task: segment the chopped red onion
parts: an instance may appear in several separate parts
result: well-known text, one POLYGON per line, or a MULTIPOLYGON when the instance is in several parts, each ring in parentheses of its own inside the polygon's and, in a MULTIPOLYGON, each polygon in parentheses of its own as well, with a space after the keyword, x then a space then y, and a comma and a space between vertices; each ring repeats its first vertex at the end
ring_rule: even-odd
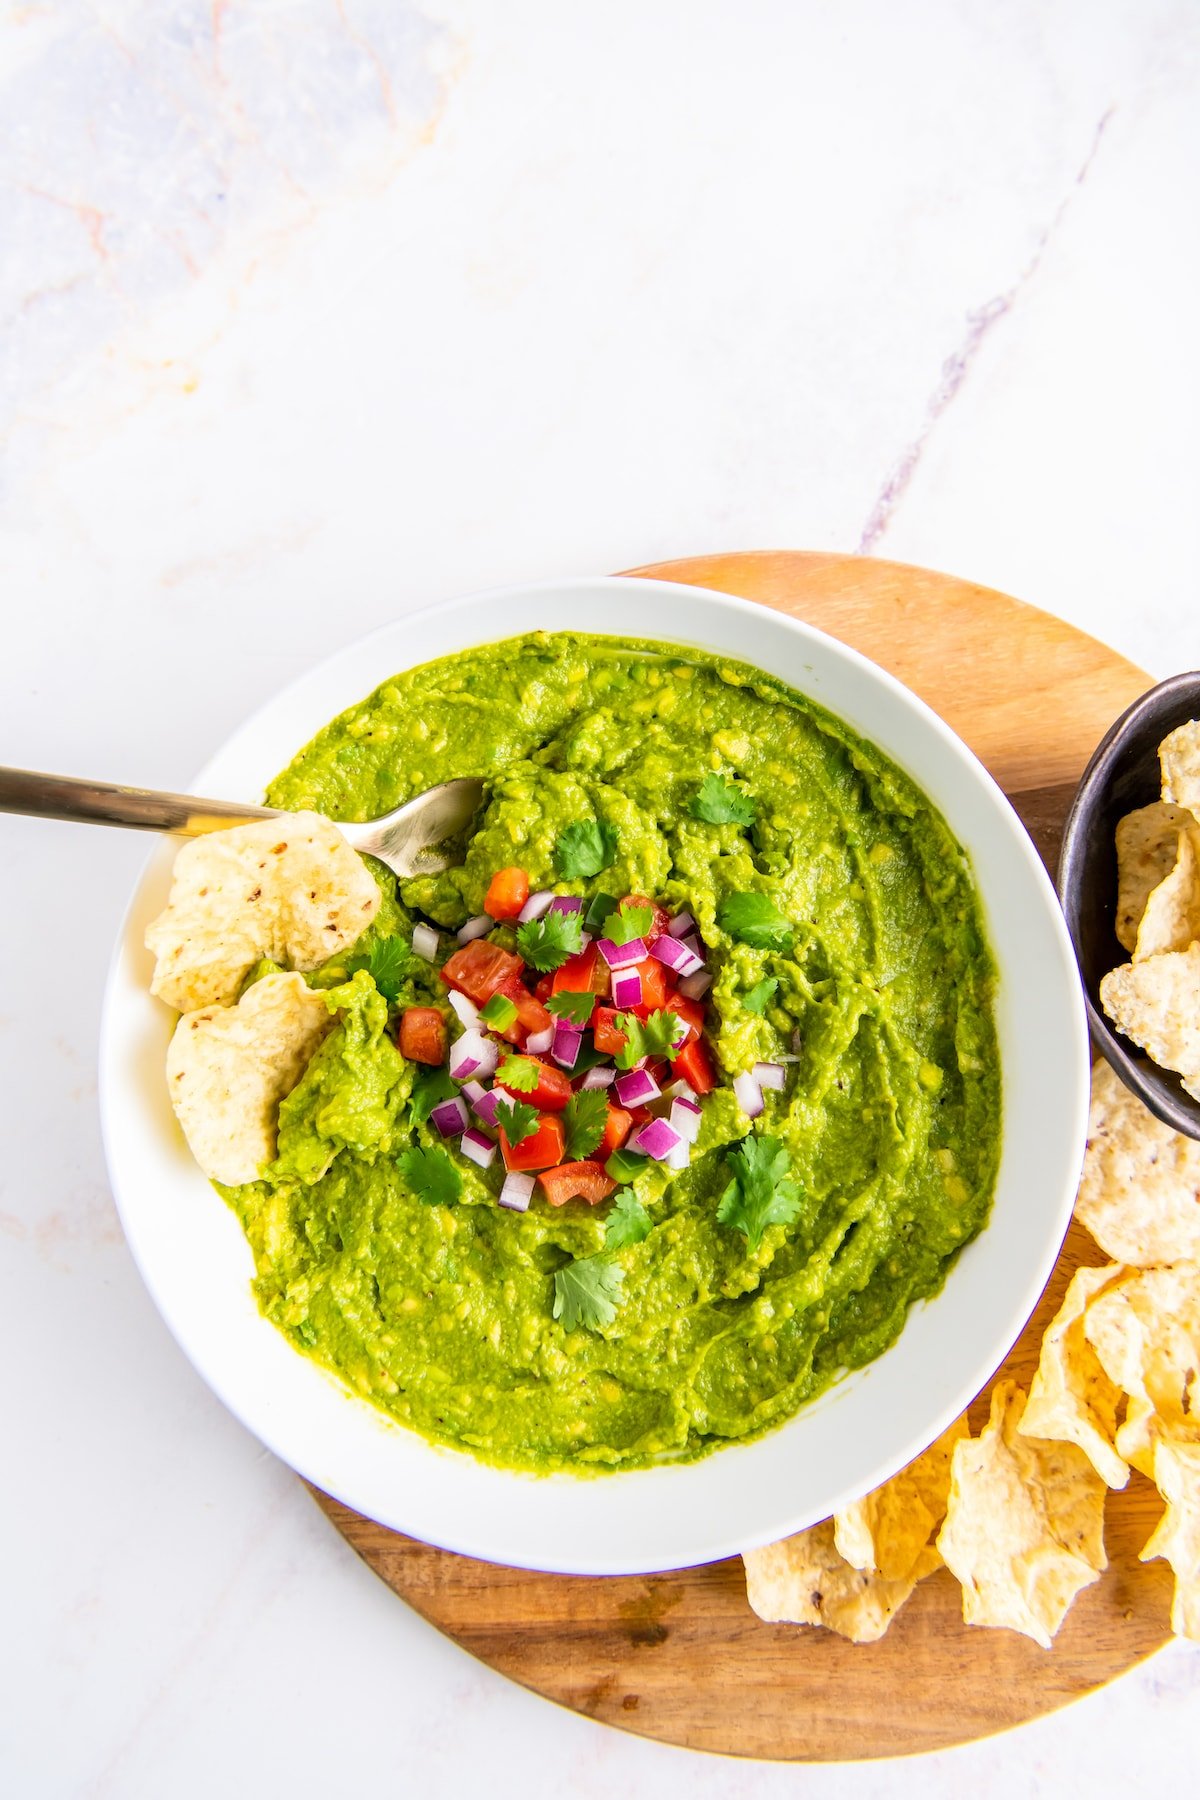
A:
POLYGON ((503 1092, 494 1089, 484 1091, 481 1096, 472 1102, 476 1115, 486 1125, 494 1129, 497 1125, 496 1109, 500 1102, 509 1098, 503 1092))
POLYGON ((486 935, 492 930, 494 922, 488 914, 480 914, 469 919, 457 932, 457 942, 462 945, 486 935))
POLYGON ((451 990, 448 995, 449 1004, 463 1026, 468 1030, 478 1028, 480 1021, 479 1008, 464 994, 456 990, 451 990))
POLYGON ((611 970, 621 970, 645 959, 648 953, 647 945, 640 937, 620 946, 609 938, 601 937, 598 941, 598 950, 611 970))
POLYGON ((672 938, 681 938, 696 930, 696 921, 690 913, 682 912, 671 919, 668 924, 667 931, 672 938))
POLYGON ((454 1080, 464 1081, 473 1077, 487 1079, 495 1073, 499 1060, 499 1050, 497 1044, 478 1030, 467 1030, 451 1046, 449 1058, 449 1073, 454 1080))
POLYGON ((478 1128, 470 1127, 463 1133, 460 1145, 461 1154, 481 1168, 488 1169, 495 1157, 497 1146, 478 1128))
POLYGON ((414 954, 426 961, 434 961, 437 955, 440 941, 439 934, 433 927, 423 924, 419 924, 413 928, 411 943, 414 954))
POLYGON ((476 1079, 466 1080, 462 1087, 462 1093, 476 1110, 480 1100, 485 1097, 488 1091, 484 1086, 482 1082, 476 1079))
POLYGON ((543 1030, 529 1035, 523 1048, 531 1054, 541 1055, 550 1051, 554 1042, 555 1026, 551 1025, 543 1030))
POLYGON ((712 985, 713 976, 707 970, 702 969, 681 979, 678 984, 679 992, 687 998, 700 1001, 712 985))
POLYGON ((615 1070, 610 1067, 598 1067, 588 1069, 581 1082, 581 1091, 590 1091, 604 1089, 611 1085, 615 1078, 615 1070))
POLYGON ((444 1137, 451 1137, 460 1135, 468 1125, 469 1115, 465 1101, 458 1095, 441 1103, 432 1110, 430 1116, 438 1132, 444 1137))
POLYGON ((791 1047, 794 1052, 802 1053, 804 1048, 802 1032, 798 1028, 792 1032, 791 1047))
POLYGON ((568 1071, 572 1070, 577 1062, 582 1042, 582 1029, 560 1020, 555 1025, 551 1050, 552 1059, 561 1067, 568 1071))
POLYGON ((752 1119, 760 1115, 764 1107, 764 1102, 762 1089, 752 1073, 746 1072, 736 1077, 732 1085, 735 1097, 746 1116, 752 1119))
POLYGON ((663 1097, 669 1099, 681 1098, 695 1103, 698 1097, 690 1085, 682 1079, 677 1079, 664 1089, 663 1097))
POLYGON ((643 986, 641 974, 635 967, 621 971, 614 971, 612 981, 612 1000, 615 1007, 623 1009, 633 1008, 642 1004, 643 996, 643 986))
POLYGON ((664 934, 658 938, 651 947, 650 954, 681 977, 691 976, 702 968, 702 958, 681 941, 664 934))
POLYGON ((525 923, 542 918, 552 905, 555 897, 551 890, 543 890, 530 895, 518 915, 519 923, 525 923))
POLYGON ((647 1069, 636 1069, 616 1077, 614 1087, 619 1102, 622 1107, 646 1104, 661 1097, 661 1091, 657 1083, 647 1069))
POLYGON ((582 898, 571 896, 555 896, 548 909, 570 915, 581 912, 584 904, 582 898))
POLYGON ((658 1118, 650 1121, 635 1131, 628 1141, 627 1149, 637 1153, 648 1155, 659 1161, 665 1160, 683 1141, 678 1132, 664 1119, 658 1118))
POLYGON ((673 1101, 669 1117, 669 1123, 686 1143, 691 1144, 696 1142, 699 1134, 702 1116, 700 1107, 692 1102, 678 1098, 673 1101))
POLYGON ((703 962, 705 955, 705 948, 698 936, 694 935, 689 935, 679 941, 703 962))
POLYGON ((751 1073, 762 1089, 782 1090, 786 1082, 786 1070, 780 1062, 756 1062, 751 1073))
POLYGON ((534 1190, 535 1176, 517 1173, 508 1173, 498 1196, 498 1203, 502 1206, 515 1211, 527 1211, 534 1190))
POLYGON ((687 1141, 681 1141, 663 1160, 664 1166, 674 1171, 682 1170, 690 1165, 691 1147, 687 1141))

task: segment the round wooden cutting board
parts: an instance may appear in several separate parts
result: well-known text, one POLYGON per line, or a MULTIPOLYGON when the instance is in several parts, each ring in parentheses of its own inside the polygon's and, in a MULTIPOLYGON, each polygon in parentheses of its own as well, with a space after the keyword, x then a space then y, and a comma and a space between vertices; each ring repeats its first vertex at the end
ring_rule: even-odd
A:
MULTIPOLYGON (((944 1569, 922 1583, 879 1643, 857 1647, 822 1629, 762 1623, 748 1607, 740 1559, 651 1577, 584 1578, 531 1574, 458 1557, 395 1534, 318 1493, 316 1499, 352 1546, 399 1595, 471 1653, 520 1683, 589 1717, 682 1746, 767 1759, 847 1760, 908 1754, 979 1738, 1049 1711, 1133 1666, 1168 1638, 1171 1574, 1164 1563, 1137 1561, 1162 1507, 1151 1485, 1134 1473, 1126 1490, 1107 1496, 1107 1574, 1078 1597, 1049 1653, 1013 1631, 967 1627, 961 1621, 960 1588, 944 1569)), ((870 656, 923 697, 975 751, 1012 800, 1051 870, 1066 809, 1088 756, 1111 721, 1151 682, 1147 675, 1098 642, 1034 608, 952 577, 872 559, 782 552, 697 558, 631 571, 739 594, 807 620, 870 656)), ((1073 1226, 1051 1284, 1004 1370, 1027 1383, 1036 1365, 1040 1338, 1076 1265, 1105 1261, 1080 1227, 1073 1226)), ((971 1410, 974 1430, 986 1419, 986 1397, 971 1410)))

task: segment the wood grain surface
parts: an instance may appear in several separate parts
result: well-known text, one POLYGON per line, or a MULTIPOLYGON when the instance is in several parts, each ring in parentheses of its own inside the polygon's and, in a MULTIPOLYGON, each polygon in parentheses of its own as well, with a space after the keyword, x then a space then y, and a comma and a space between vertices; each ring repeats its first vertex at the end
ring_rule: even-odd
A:
MULTIPOLYGON (((821 1629, 762 1623, 747 1605, 740 1559, 652 1577, 584 1578, 531 1574, 463 1558, 399 1536, 317 1492, 318 1502, 353 1547, 395 1592, 463 1647, 512 1679, 589 1717, 679 1745, 742 1756, 783 1760, 848 1760, 909 1754, 982 1737, 1052 1710, 1136 1664, 1169 1637, 1170 1573, 1164 1563, 1137 1561, 1162 1507, 1151 1485, 1134 1473, 1127 1490, 1107 1496, 1105 1576, 1078 1598, 1049 1653, 1012 1631, 967 1627, 961 1622, 960 1589, 945 1569, 922 1583, 880 1643, 856 1647, 821 1629)), ((1150 683, 1150 677, 1095 640, 1028 605, 952 577, 872 559, 791 552, 763 552, 694 559, 630 571, 741 594, 809 621, 867 654, 921 695, 966 741, 1007 791, 1051 869, 1067 807, 1083 765, 1110 722, 1150 683)), ((1052 1281, 1004 1369, 1028 1384, 1042 1335, 1076 1265, 1104 1260, 1081 1228, 1073 1225, 1052 1281)), ((974 1430, 986 1419, 986 1395, 971 1409, 974 1430)))

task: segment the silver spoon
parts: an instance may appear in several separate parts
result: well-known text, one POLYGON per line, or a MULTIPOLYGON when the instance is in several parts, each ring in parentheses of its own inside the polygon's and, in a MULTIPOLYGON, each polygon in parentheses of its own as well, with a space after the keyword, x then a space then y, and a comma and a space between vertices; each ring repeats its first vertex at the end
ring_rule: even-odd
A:
MULTIPOLYGON (((291 816, 275 809, 102 783, 18 769, 0 767, 0 811, 77 822, 97 823, 194 837, 257 819, 291 816)), ((469 823, 484 793, 482 780, 461 777, 426 790, 386 816, 366 823, 332 822, 356 851, 373 855, 402 877, 438 873, 453 861, 442 847, 469 823)))

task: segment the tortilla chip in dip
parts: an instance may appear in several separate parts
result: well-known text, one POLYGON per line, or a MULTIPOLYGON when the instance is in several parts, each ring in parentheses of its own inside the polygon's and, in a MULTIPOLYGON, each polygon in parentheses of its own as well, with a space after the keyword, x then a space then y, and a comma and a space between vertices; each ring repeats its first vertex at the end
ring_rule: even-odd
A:
POLYGON ((1200 1260, 1200 1143, 1163 1125, 1124 1084, 1103 1060, 1094 1064, 1087 1150, 1074 1213, 1105 1253, 1120 1263, 1140 1266, 1200 1260))
POLYGON ((954 1422, 927 1450, 881 1487, 834 1515, 834 1542, 839 1553, 853 1568, 878 1574, 886 1581, 902 1582, 913 1576, 945 1515, 950 1486, 951 1459, 955 1444, 970 1434, 965 1415, 954 1422))
POLYGON ((1185 1090, 1200 1100, 1200 942, 1194 942, 1185 950, 1155 955, 1144 961, 1122 965, 1106 974, 1099 985, 1103 1008, 1122 1033, 1143 1048, 1158 1066, 1178 1072, 1185 1090))
POLYGON ((1017 1629, 1047 1649, 1077 1593, 1096 1580, 1107 1565, 1103 1544, 1103 1513, 1106 1488, 1085 1453, 1072 1443, 1055 1443, 1023 1436, 1019 1430, 1026 1397, 1013 1381, 1002 1381, 993 1390, 989 1422, 978 1439, 965 1439, 954 1448, 949 1509, 937 1543, 945 1562, 962 1585, 964 1622, 1017 1629))
POLYGON ((1200 1444, 1161 1440, 1155 1445, 1153 1477, 1167 1508, 1140 1556, 1143 1561, 1159 1556, 1168 1561, 1176 1577, 1171 1619, 1173 1631, 1180 1636, 1200 1641, 1200 1444))
POLYGON ((1180 726, 1166 737, 1159 746, 1163 800, 1188 808, 1200 818, 1200 721, 1190 721, 1180 726))
POLYGON ((275 1154, 278 1104, 297 1083, 311 1055, 334 1021, 322 994, 307 987, 299 973, 279 973, 257 980, 234 1007, 211 1007, 183 1013, 168 1047, 167 1072, 169 1096, 195 1159, 209 1178, 231 1186, 254 1180, 275 1154))
POLYGON ((147 928, 145 942, 157 958, 151 991, 182 1012, 206 1006, 233 1004, 246 973, 262 958, 302 971, 312 970, 356 941, 380 909, 381 892, 365 863, 331 822, 315 813, 260 820, 192 839, 177 854, 168 906, 147 928))
POLYGON ((1132 953, 1136 946, 1138 929, 1150 894, 1169 877, 1177 864, 1180 835, 1196 822, 1186 808, 1160 801, 1126 814, 1116 825, 1115 837, 1118 871, 1116 934, 1123 947, 1132 953))
POLYGON ((1118 1264, 1102 1268, 1079 1268, 1073 1277, 1060 1309, 1043 1338, 1039 1363, 1019 1427, 1022 1436, 1072 1443, 1082 1449, 1103 1481, 1111 1488, 1122 1489, 1128 1481, 1128 1466, 1116 1447, 1117 1417, 1123 1392, 1106 1372, 1084 1331, 1084 1314, 1091 1300, 1125 1273, 1118 1264))
POLYGON ((836 1548, 833 1520, 827 1520, 781 1541, 744 1554, 748 1601, 755 1612, 766 1621, 824 1626, 855 1643, 874 1642, 885 1634, 896 1611, 908 1598, 917 1582, 940 1565, 940 1556, 931 1546, 922 1551, 906 1577, 897 1581, 853 1568, 836 1548))

